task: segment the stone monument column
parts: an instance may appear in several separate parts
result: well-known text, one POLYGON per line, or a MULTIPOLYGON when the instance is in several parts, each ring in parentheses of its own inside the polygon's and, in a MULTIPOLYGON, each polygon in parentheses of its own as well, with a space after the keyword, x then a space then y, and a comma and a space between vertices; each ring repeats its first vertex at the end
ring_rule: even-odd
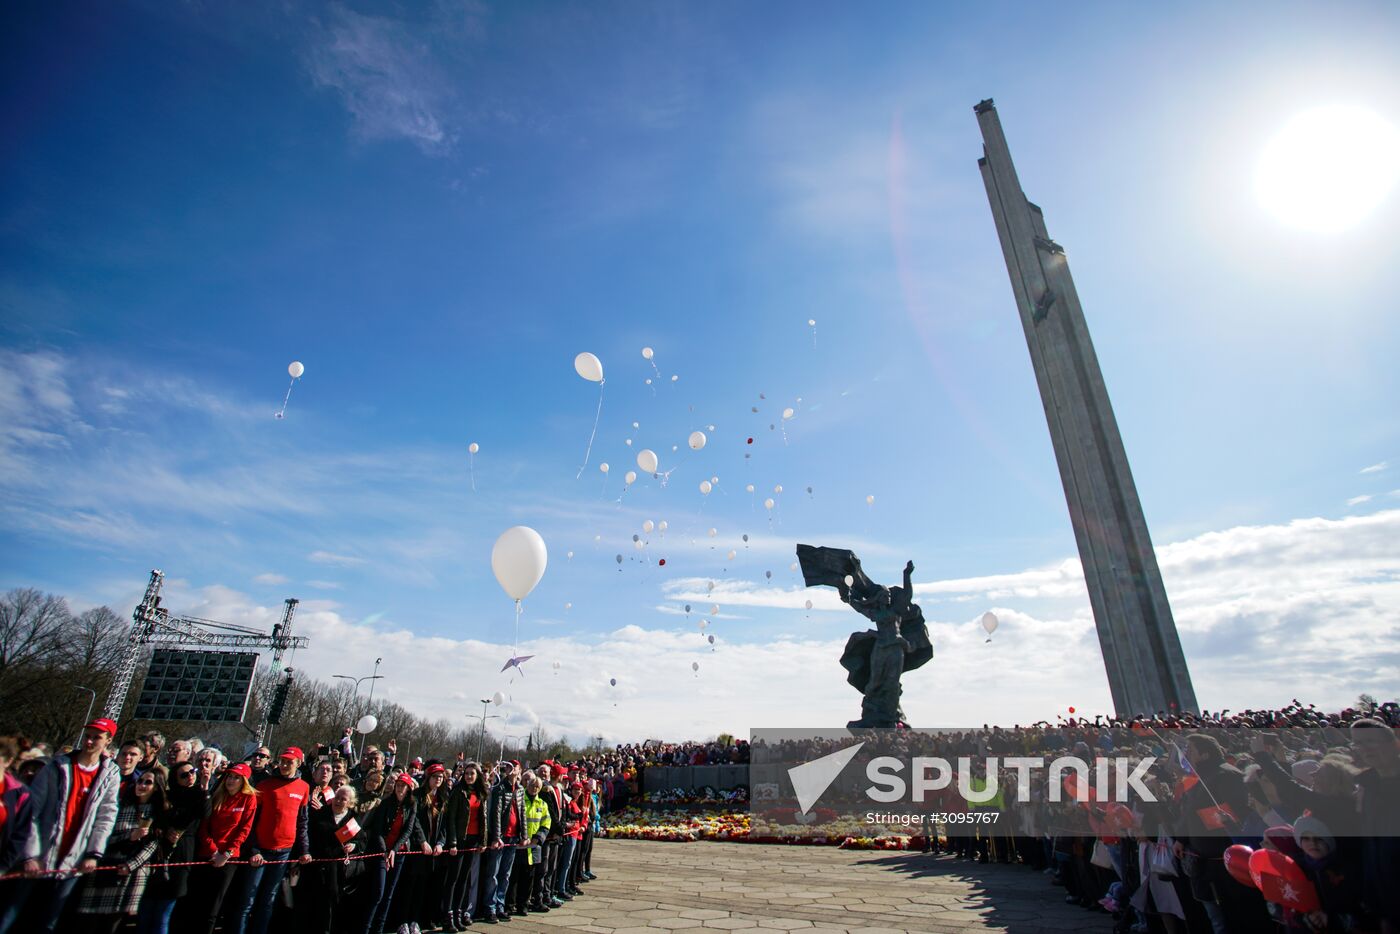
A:
POLYGON ((1021 188, 993 101, 987 99, 974 107, 984 140, 984 155, 979 162, 1042 399, 1080 556, 1116 713, 1121 717, 1172 710, 1197 711, 1196 699, 1131 471, 1063 249, 1048 236, 1041 209, 1027 200, 1021 188))

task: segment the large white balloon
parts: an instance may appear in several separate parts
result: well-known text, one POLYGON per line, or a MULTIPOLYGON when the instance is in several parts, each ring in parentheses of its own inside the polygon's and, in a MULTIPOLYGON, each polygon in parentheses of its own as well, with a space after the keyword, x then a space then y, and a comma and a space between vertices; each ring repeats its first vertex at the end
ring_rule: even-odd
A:
POLYGON ((697 451, 703 449, 707 442, 707 437, 704 432, 698 430, 691 433, 688 440, 690 448, 697 451))
POLYGON ((492 569, 501 587, 513 600, 523 600, 536 586, 545 572, 548 558, 545 542, 538 532, 526 526, 515 526, 502 533, 493 547, 491 558, 492 569))
POLYGON ((981 619, 981 625, 988 635, 993 634, 997 628, 999 623, 997 616, 991 611, 984 613, 981 619))
POLYGON ((659 465, 659 461, 655 452, 649 449, 644 449, 638 453, 636 460, 638 466, 644 473, 651 474, 656 473, 659 465))
POLYGON ((603 381, 603 367, 598 357, 589 352, 584 352, 577 355, 574 362, 575 369, 579 376, 589 381, 598 382, 603 381))
POLYGON ((505 700, 505 696, 502 692, 498 691, 492 695, 491 701, 493 705, 499 706, 503 704, 505 700))
POLYGON ((635 471, 628 471, 624 476, 624 480, 627 485, 630 485, 636 481, 637 475, 635 471))
POLYGON ((372 732, 377 728, 378 724, 377 718, 371 714, 366 714, 359 719, 356 728, 361 734, 367 734, 372 732))
POLYGON ((289 366, 288 369, 289 374, 293 379, 300 378, 304 373, 304 367, 302 363, 294 360, 289 366))

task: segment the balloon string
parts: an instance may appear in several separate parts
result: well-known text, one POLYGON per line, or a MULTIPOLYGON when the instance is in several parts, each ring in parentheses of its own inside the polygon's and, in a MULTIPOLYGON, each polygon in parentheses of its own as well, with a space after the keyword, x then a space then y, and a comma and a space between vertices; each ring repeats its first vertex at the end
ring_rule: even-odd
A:
POLYGON ((295 383, 295 377, 290 382, 281 408, 276 416, 279 419, 284 417, 286 408, 289 401, 290 395, 295 383))
POLYGON ((512 658, 518 657, 518 643, 520 619, 522 609, 520 600, 515 600, 515 631, 512 654, 512 658))
POLYGON ((591 448, 595 440, 597 428, 599 423, 603 401, 603 392, 605 384, 605 380, 600 380, 600 391, 599 400, 595 417, 595 422, 586 448, 585 459, 576 476, 576 480, 580 478, 584 469, 586 468, 591 454, 591 448))
POLYGON ((474 455, 469 452, 469 469, 471 481, 471 488, 474 493, 476 491, 474 479, 474 455))

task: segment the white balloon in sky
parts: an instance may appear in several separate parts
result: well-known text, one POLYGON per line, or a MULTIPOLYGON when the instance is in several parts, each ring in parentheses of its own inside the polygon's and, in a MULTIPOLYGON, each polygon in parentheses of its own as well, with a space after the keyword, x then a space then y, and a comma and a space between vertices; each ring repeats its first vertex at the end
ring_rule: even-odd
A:
POLYGON ((649 519, 644 521, 642 526, 643 532, 650 534, 655 528, 653 521, 649 519))
POLYGON ((469 446, 469 452, 472 454, 479 453, 480 448, 478 443, 473 442, 469 446))
POLYGON ((794 562, 789 566, 789 570, 793 572, 797 571, 799 567, 798 563, 794 562))
POLYGON ((783 410, 782 416, 784 420, 793 418, 795 413, 793 408, 789 407, 783 410))
POLYGON ((634 541, 634 548, 639 551, 644 550, 646 542, 639 540, 634 541))
POLYGON ((574 552, 569 550, 566 554, 566 558, 570 559, 574 556, 574 552))
POLYGON ((764 501, 764 505, 766 509, 771 511, 775 505, 775 501, 771 498, 769 498, 764 501))
POLYGON ((711 477, 711 481, 714 485, 719 483, 719 479, 717 475, 711 477))
POLYGON ((988 635, 993 634, 999 625, 998 617, 991 611, 984 613, 981 619, 981 623, 982 627, 988 635))
POLYGON ((671 381, 674 382, 678 381, 679 377, 678 375, 674 375, 671 377, 671 381))
POLYGON ((730 550, 727 555, 728 560, 733 560, 736 556, 737 552, 734 550, 730 550))
POLYGON ((808 322, 809 326, 815 327, 816 323, 815 319, 809 319, 808 322))
POLYGON ((526 526, 515 526, 503 532, 494 545, 491 556, 492 569, 501 587, 512 599, 522 600, 532 591, 545 573, 548 557, 545 542, 538 532, 526 526))
POLYGON ((565 610, 570 610, 572 606, 572 602, 566 602, 564 606, 565 610))
POLYGON ((711 615, 718 615, 720 611, 720 606, 716 604, 712 605, 710 609, 711 615))
POLYGON ((752 484, 746 484, 746 492, 752 493, 755 492, 755 486, 752 484))
POLYGON ((709 495, 713 488, 711 482, 706 480, 700 482, 699 487, 700 492, 704 495, 709 495))
POLYGON ((715 537, 717 534, 717 529, 712 527, 708 531, 709 537, 715 537))
POLYGON ((657 523, 657 530, 663 533, 667 530, 668 526, 668 522, 666 520, 662 520, 657 523))
POLYGON ((289 374, 293 379, 300 378, 304 373, 305 368, 302 363, 298 361, 294 361, 289 365, 288 370, 289 374))
POLYGON ((651 347, 643 347, 641 351, 642 356, 647 360, 653 360, 654 352, 651 347))
POLYGON ((844 582, 847 587, 851 587, 854 583, 854 579, 852 575, 846 575, 844 578, 844 582))
POLYGON ((774 489, 774 493, 781 495, 783 491, 782 485, 776 485, 774 489))
POLYGON ((492 696, 491 700, 494 705, 499 706, 503 704, 505 700, 503 692, 497 691, 492 696))
POLYGON ((656 473, 659 465, 659 461, 655 452, 649 449, 644 449, 638 453, 636 460, 638 466, 644 473, 651 474, 656 473))
POLYGON ((690 434, 688 442, 691 449, 696 450, 700 450, 706 446, 707 438, 704 432, 697 430, 690 434))
POLYGON ((813 607, 813 602, 809 599, 805 601, 805 608, 810 611, 813 607))
POLYGON ((603 367, 598 357, 589 352, 582 352, 577 355, 574 362, 575 369, 579 376, 589 381, 598 382, 603 381, 603 367))
POLYGON ((602 473, 606 474, 610 471, 610 467, 607 461, 599 464, 599 469, 602 473))
POLYGON ((698 628, 703 631, 708 626, 709 622, 708 620, 701 620, 698 624, 698 628))
POLYGON ((873 505, 875 498, 873 495, 867 495, 866 499, 867 505, 873 505))
POLYGON ((356 730, 362 734, 367 734, 372 732, 377 728, 378 724, 377 718, 371 714, 366 714, 357 721, 356 730))
POLYGON ((636 481, 637 475, 635 471, 629 471, 625 472, 624 479, 625 484, 630 485, 636 481))

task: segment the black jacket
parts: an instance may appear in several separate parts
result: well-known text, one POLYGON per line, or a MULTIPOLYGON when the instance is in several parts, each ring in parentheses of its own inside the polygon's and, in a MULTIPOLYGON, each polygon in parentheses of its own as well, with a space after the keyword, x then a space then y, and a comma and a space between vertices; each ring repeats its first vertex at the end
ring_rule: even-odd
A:
POLYGON ((369 813, 362 826, 361 834, 366 853, 379 853, 387 851, 387 838, 394 821, 399 813, 403 811, 403 822, 395 849, 419 849, 424 841, 424 832, 418 820, 418 803, 410 799, 402 802, 394 795, 387 797, 369 813))
POLYGON ((472 787, 463 782, 457 782, 449 796, 445 811, 439 822, 438 842, 446 848, 479 848, 487 846, 491 791, 487 791, 485 800, 480 803, 481 811, 479 829, 475 835, 468 836, 467 828, 470 816, 470 798, 472 787))
POLYGON ((557 843, 562 839, 564 830, 560 804, 564 793, 555 784, 551 783, 541 787, 540 796, 545 800, 548 810, 551 823, 546 842, 557 843))
POLYGON ((513 788, 505 782, 498 782, 491 790, 487 811, 488 818, 487 835, 488 846, 500 843, 517 844, 523 841, 526 824, 523 787, 517 786, 513 788), (515 809, 517 820, 517 832, 510 840, 502 839, 509 807, 515 809))

